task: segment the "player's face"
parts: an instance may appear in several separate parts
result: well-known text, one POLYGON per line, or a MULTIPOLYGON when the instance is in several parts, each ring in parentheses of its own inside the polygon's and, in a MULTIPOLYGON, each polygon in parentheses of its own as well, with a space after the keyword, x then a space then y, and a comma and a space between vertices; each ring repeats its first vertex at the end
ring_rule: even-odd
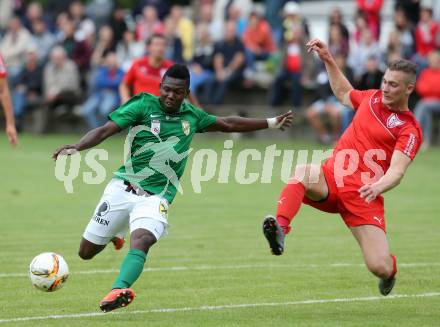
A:
POLYGON ((167 78, 163 79, 160 88, 160 99, 162 104, 167 112, 173 112, 178 111, 183 101, 188 95, 189 92, 187 83, 185 80, 177 79, 169 77, 165 77, 167 78))
POLYGON ((161 59, 165 57, 166 47, 167 46, 165 38, 155 37, 151 40, 150 46, 149 44, 148 49, 150 56, 157 58, 161 58, 161 59))
POLYGON ((406 104, 407 99, 409 95, 413 89, 413 85, 408 84, 407 77, 405 73, 400 71, 391 71, 387 69, 383 77, 381 88, 382 92, 382 102, 386 105, 392 107, 396 105, 406 104))

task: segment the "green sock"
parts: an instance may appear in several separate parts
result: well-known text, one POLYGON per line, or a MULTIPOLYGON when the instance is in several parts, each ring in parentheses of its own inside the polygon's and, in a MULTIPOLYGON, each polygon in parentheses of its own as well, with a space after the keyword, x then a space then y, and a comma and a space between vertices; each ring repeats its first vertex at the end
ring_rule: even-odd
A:
POLYGON ((112 288, 127 288, 131 286, 138 278, 141 274, 143 270, 144 264, 146 260, 146 253, 138 249, 130 249, 126 256, 121 265, 119 274, 114 283, 112 288))

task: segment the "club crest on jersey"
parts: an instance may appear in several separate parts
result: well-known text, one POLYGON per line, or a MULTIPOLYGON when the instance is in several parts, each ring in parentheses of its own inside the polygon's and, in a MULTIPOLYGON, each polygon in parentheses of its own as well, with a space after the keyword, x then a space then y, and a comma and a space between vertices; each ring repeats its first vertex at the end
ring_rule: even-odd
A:
POLYGON ((397 114, 394 113, 390 115, 387 120, 387 127, 391 129, 392 128, 403 125, 404 123, 404 121, 400 120, 397 115, 397 114))
POLYGON ((167 213, 168 211, 164 204, 161 203, 159 207, 159 210, 160 214, 166 218, 167 217, 167 213))
POLYGON ((183 120, 181 121, 183 133, 188 136, 190 133, 190 125, 189 121, 183 120))
POLYGON ((160 120, 152 120, 151 123, 151 132, 155 135, 159 135, 160 131, 160 120))

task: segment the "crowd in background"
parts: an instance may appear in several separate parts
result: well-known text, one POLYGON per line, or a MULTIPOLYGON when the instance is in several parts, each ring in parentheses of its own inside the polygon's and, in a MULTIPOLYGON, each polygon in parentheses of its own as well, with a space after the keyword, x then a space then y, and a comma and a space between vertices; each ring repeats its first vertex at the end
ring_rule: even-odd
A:
MULTIPOLYGON (((119 84, 134 61, 146 55, 146 43, 154 34, 163 34, 166 40, 165 57, 175 63, 187 63, 191 72, 191 90, 202 105, 221 105, 232 86, 244 90, 257 86, 267 90, 267 105, 272 108, 286 103, 297 109, 304 108, 305 116, 317 133, 318 139, 325 144, 333 142, 349 124, 354 112, 342 106, 332 94, 323 65, 313 56, 306 54, 305 43, 310 39, 309 24, 297 1, 269 0, 255 4, 250 0, 195 0, 189 8, 173 5, 169 1, 145 0, 136 2, 135 8, 119 8, 110 0, 74 1, 70 0, 58 1, 48 0, 45 8, 37 2, 2 0, 0 4, 0 53, 6 63, 12 94, 14 111, 18 129, 22 128, 26 111, 45 106, 58 113, 73 110, 84 117, 91 127, 98 125, 105 116, 120 104, 119 84), (303 101, 303 89, 313 89, 316 99, 310 104, 303 101), (329 117, 322 121, 323 113, 329 117)), ((431 6, 423 1, 395 1, 393 28, 386 37, 386 48, 380 46, 382 0, 357 0, 353 28, 349 29, 340 9, 334 7, 328 18, 328 45, 339 66, 357 89, 379 88, 386 64, 397 57, 415 61, 419 68, 415 113, 422 126, 424 134, 424 148, 429 147, 433 128, 433 113, 440 113, 440 87, 435 83, 440 77, 440 25, 431 6)), ((437 7, 438 0, 431 3, 437 7)))

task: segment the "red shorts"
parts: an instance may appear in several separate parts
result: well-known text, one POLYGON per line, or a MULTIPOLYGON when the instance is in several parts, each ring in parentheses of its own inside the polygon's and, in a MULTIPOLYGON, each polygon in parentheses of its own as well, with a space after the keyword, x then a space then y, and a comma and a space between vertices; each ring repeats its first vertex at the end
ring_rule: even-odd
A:
POLYGON ((360 196, 357 190, 337 187, 334 176, 333 171, 324 165, 321 166, 328 186, 328 195, 326 199, 321 201, 313 201, 304 196, 303 203, 311 206, 319 210, 331 213, 339 213, 348 227, 354 227, 364 225, 374 225, 386 231, 386 226, 384 214, 384 201, 382 196, 378 196, 374 201, 367 203, 360 196))

